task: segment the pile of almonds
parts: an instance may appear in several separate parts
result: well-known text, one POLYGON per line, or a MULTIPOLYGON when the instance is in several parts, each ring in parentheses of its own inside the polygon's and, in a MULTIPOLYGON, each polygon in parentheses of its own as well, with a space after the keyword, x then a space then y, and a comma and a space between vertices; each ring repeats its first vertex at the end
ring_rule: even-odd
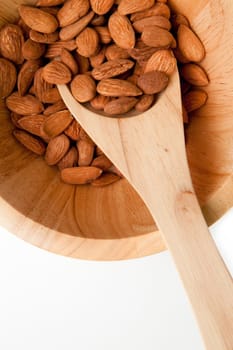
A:
POLYGON ((68 184, 83 184, 90 183, 94 186, 104 186, 119 180, 122 176, 98 147, 92 141, 66 108, 55 84, 69 84, 73 96, 81 103, 90 102, 91 107, 110 116, 120 116, 134 109, 139 112, 145 111, 153 105, 158 94, 165 89, 169 81, 169 77, 174 71, 178 60, 180 73, 184 80, 182 84, 184 111, 184 122, 188 122, 188 114, 206 103, 207 93, 199 88, 208 84, 208 76, 198 63, 205 57, 205 51, 203 45, 190 27, 187 19, 179 14, 172 16, 166 0, 39 0, 35 7, 24 5, 19 6, 20 20, 15 24, 5 24, 0 31, 0 98, 5 98, 7 107, 11 112, 11 120, 15 127, 13 134, 20 143, 37 155, 43 156, 49 166, 57 165, 61 173, 61 179, 68 184), (170 31, 173 27, 174 36, 170 31))

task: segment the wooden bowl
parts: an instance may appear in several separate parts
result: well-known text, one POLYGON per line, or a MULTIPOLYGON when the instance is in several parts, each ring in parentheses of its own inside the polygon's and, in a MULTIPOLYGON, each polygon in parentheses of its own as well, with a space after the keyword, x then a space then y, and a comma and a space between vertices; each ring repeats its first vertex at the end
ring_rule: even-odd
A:
MULTIPOLYGON (((0 208, 1 212, 0 224, 12 233, 37 246, 58 254, 85 259, 106 260, 135 258, 159 252, 167 249, 148 211, 142 201, 125 180, 108 187, 99 189, 88 186, 71 186, 61 183, 56 169, 48 167, 43 160, 26 151, 11 137, 12 127, 4 103, 0 101, 0 208)), ((194 185, 208 224, 214 223, 233 203, 233 106, 232 102, 233 82, 232 76, 233 66, 232 56, 233 52, 233 6, 230 0, 171 0, 171 6, 188 17, 192 26, 204 43, 207 54, 203 64, 212 82, 206 89, 209 95, 208 104, 192 116, 192 121, 187 133, 187 152, 194 185)), ((17 17, 17 4, 22 3, 34 4, 36 0, 2 0, 0 4, 0 25, 8 21, 13 22, 17 17)))

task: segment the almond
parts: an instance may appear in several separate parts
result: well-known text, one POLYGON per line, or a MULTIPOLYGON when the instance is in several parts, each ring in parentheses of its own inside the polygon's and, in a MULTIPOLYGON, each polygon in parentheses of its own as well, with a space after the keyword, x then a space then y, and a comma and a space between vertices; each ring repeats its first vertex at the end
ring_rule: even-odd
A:
POLYGON ((79 74, 72 80, 71 85, 71 91, 73 95, 76 100, 82 103, 87 102, 91 100, 95 97, 96 93, 96 85, 94 79, 89 76, 85 74, 79 74))
POLYGON ((144 112, 150 108, 154 102, 155 98, 154 99, 154 95, 142 95, 139 100, 135 106, 135 110, 141 113, 144 112))
POLYGON ((19 18, 19 22, 18 20, 17 24, 21 29, 25 39, 26 39, 30 36, 29 35, 31 28, 29 28, 23 20, 22 18, 19 18))
POLYGON ((45 116, 41 115, 34 115, 30 116, 25 116, 19 119, 18 121, 18 125, 19 125, 21 129, 23 129, 28 132, 32 134, 37 136, 42 137, 44 136, 43 130, 43 126, 45 121, 45 116))
POLYGON ((118 12, 122 15, 126 15, 142 11, 146 10, 150 8, 155 4, 155 0, 133 0, 135 1, 129 0, 122 0, 119 5, 118 8, 118 12))
POLYGON ((46 12, 34 7, 24 5, 20 5, 19 8, 19 13, 22 18, 27 25, 32 29, 39 32, 49 34, 55 32, 58 27, 58 23, 56 17, 46 12))
POLYGON ((140 42, 139 48, 138 46, 137 48, 137 44, 135 48, 128 50, 129 55, 133 58, 139 62, 146 62, 151 56, 154 52, 158 51, 158 48, 152 47, 147 46, 147 45, 142 42, 140 42))
POLYGON ((60 31, 59 35, 61 40, 65 41, 66 40, 70 40, 74 38, 84 30, 94 17, 94 13, 95 12, 91 11, 89 13, 81 18, 77 21, 67 26, 63 27, 60 31))
POLYGON ((34 60, 38 59, 44 54, 45 50, 45 44, 42 44, 34 41, 30 39, 29 39, 23 44, 22 51, 22 52, 24 59, 29 60, 34 60))
POLYGON ((16 70, 15 66, 11 62, 6 59, 2 58, 0 58, 0 99, 8 97, 12 92, 14 89, 16 82, 17 77, 16 74, 16 70))
POLYGON ((93 68, 98 67, 103 63, 105 59, 105 55, 106 47, 103 47, 99 52, 97 55, 90 57, 90 61, 91 65, 93 68))
POLYGON ((155 5, 148 9, 144 11, 138 12, 131 15, 130 20, 133 22, 149 17, 154 16, 163 16, 169 19, 170 17, 170 11, 169 7, 166 4, 158 2, 155 5))
POLYGON ((53 43, 57 41, 59 37, 59 33, 57 31, 49 34, 41 33, 37 31, 31 29, 29 33, 29 38, 35 42, 47 44, 53 43))
POLYGON ((111 98, 106 96, 101 95, 97 95, 95 98, 90 101, 90 105, 96 110, 104 110, 105 105, 109 102, 110 102, 111 98))
POLYGON ((137 81, 138 86, 142 89, 145 94, 155 94, 160 92, 164 90, 167 86, 169 81, 168 77, 164 72, 156 71, 151 71, 153 72, 149 72, 145 73, 138 78, 138 83, 137 81))
POLYGON ((85 57, 90 57, 96 55, 99 50, 99 37, 96 31, 92 28, 87 27, 89 28, 85 28, 77 37, 76 40, 77 50, 79 54, 85 57))
POLYGON ((36 4, 36 6, 46 7, 53 6, 57 6, 62 4, 66 1, 64 0, 38 0, 36 4))
POLYGON ((70 142, 67 136, 63 134, 60 135, 55 137, 50 140, 47 147, 45 155, 45 160, 48 165, 54 165, 58 163, 65 155, 68 151, 70 146, 70 142))
POLYGON ((67 168, 62 170, 61 173, 61 177, 62 181, 68 184, 77 185, 86 184, 90 183, 95 180, 102 174, 102 170, 98 168, 94 167, 74 167, 72 168, 67 168))
POLYGON ((18 77, 17 85, 19 94, 22 96, 26 94, 30 87, 33 80, 35 74, 38 69, 40 68, 41 62, 40 60, 29 60, 24 63, 19 72, 18 77))
POLYGON ((39 114, 43 112, 44 108, 41 102, 35 97, 31 95, 20 96, 18 92, 15 92, 9 96, 6 100, 6 104, 9 110, 21 115, 26 115, 39 114))
POLYGON ((105 24, 106 22, 106 20, 104 16, 102 15, 94 15, 96 16, 92 19, 91 24, 91 25, 96 26, 100 26, 105 24))
POLYGON ((188 114, 183 104, 182 107, 182 111, 183 123, 185 124, 189 123, 189 119, 188 114))
POLYGON ((146 74, 146 72, 155 71, 161 71, 167 74, 167 75, 171 75, 174 71, 177 65, 177 62, 171 50, 159 50, 152 55, 146 64, 144 71, 146 74))
POLYGON ((192 112, 200 108, 206 104, 208 97, 207 93, 203 90, 199 89, 189 91, 183 98, 183 101, 184 107, 187 112, 188 113, 192 112))
POLYGON ((48 13, 56 17, 57 17, 57 14, 59 10, 59 9, 58 5, 57 7, 42 7, 41 10, 43 10, 43 11, 48 13))
POLYGON ((103 174, 98 178, 92 181, 91 184, 92 186, 99 187, 103 187, 114 183, 121 179, 122 178, 118 175, 111 173, 106 173, 104 174, 103 174))
POLYGON ((77 143, 77 147, 79 156, 78 163, 79 166, 89 166, 92 162, 94 154, 95 146, 91 141, 91 143, 85 140, 79 140, 77 143))
POLYGON ((63 170, 61 169, 76 167, 78 162, 78 153, 76 148, 74 147, 72 147, 63 158, 59 161, 57 165, 58 165, 59 170, 63 170))
POLYGON ((73 23, 78 20, 82 17, 86 15, 88 13, 90 6, 89 0, 67 0, 62 7, 58 12, 57 17, 59 21, 61 27, 64 27, 73 23))
POLYGON ((43 70, 43 68, 39 68, 41 69, 38 69, 34 76, 33 89, 34 87, 34 93, 39 100, 45 103, 43 97, 44 99, 44 92, 48 90, 53 88, 53 84, 48 83, 44 80, 42 76, 43 70))
POLYGON ((37 138, 22 130, 18 130, 16 128, 13 132, 14 137, 26 148, 36 154, 41 156, 42 155, 44 154, 46 149, 43 141, 37 138))
POLYGON ((10 24, 5 24, 0 30, 0 54, 5 58, 17 64, 22 64, 23 62, 22 48, 24 41, 23 33, 20 27, 16 25, 10 24))
POLYGON ((129 70, 134 66, 134 62, 130 60, 126 59, 117 59, 117 60, 105 62, 98 67, 94 68, 92 72, 92 76, 93 76, 95 80, 100 80, 109 78, 117 76, 129 70))
POLYGON ((89 59, 86 57, 79 55, 76 51, 76 55, 75 58, 78 63, 79 69, 79 73, 82 74, 83 74, 89 71, 90 65, 89 59))
POLYGON ((77 141, 79 138, 80 131, 80 127, 79 123, 75 120, 73 120, 70 125, 66 128, 64 132, 68 137, 74 141, 77 141))
POLYGON ((170 20, 163 16, 151 16, 153 17, 148 17, 134 22, 133 25, 134 29, 138 32, 140 33, 144 31, 145 27, 154 25, 164 29, 169 30, 171 29, 171 25, 170 20))
POLYGON ((20 115, 16 113, 12 112, 10 114, 10 118, 12 123, 15 127, 20 129, 21 128, 18 122, 19 122, 19 120, 25 116, 21 115, 20 115))
POLYGON ((180 72, 181 76, 190 84, 195 86, 199 86, 200 87, 208 85, 209 81, 207 74, 203 68, 198 65, 193 63, 194 64, 189 63, 191 64, 186 64, 181 67, 180 72))
POLYGON ((186 18, 183 14, 179 13, 177 13, 173 15, 171 19, 172 23, 172 26, 175 31, 177 31, 179 27, 179 25, 183 24, 189 27, 190 27, 189 20, 188 22, 187 16, 186 18))
POLYGON ((99 15, 103 15, 107 13, 110 10, 114 3, 114 0, 90 0, 91 6, 94 12, 99 15))
POLYGON ((47 117, 44 123, 44 130, 47 135, 52 138, 60 134, 70 125, 73 120, 73 118, 71 114, 68 110, 62 110, 50 115, 51 116, 47 117))
POLYGON ((57 90, 57 87, 49 89, 48 89, 43 92, 43 99, 42 97, 43 103, 50 103, 50 104, 58 102, 62 99, 61 98, 58 88, 57 90))
POLYGON ((142 33, 141 38, 144 43, 148 46, 159 48, 166 48, 172 46, 174 39, 171 33, 168 31, 157 26, 147 26, 142 33))
POLYGON ((104 112, 107 114, 112 116, 117 115, 122 115, 128 112, 134 108, 138 101, 135 97, 121 97, 112 101, 111 101, 104 106, 104 112))
POLYGON ((67 108, 64 102, 62 101, 64 100, 61 100, 57 102, 50 106, 49 106, 45 109, 43 114, 46 116, 53 114, 59 111, 67 109, 67 108))
POLYGON ((112 162, 103 154, 101 154, 92 161, 91 166, 94 166, 99 168, 103 170, 104 171, 108 170, 112 165, 112 162))
POLYGON ((120 15, 117 11, 110 16, 108 24, 111 37, 118 46, 124 49, 130 49, 134 47, 135 45, 135 33, 131 23, 127 17, 123 15, 120 15))
POLYGON ((183 56, 189 61, 195 62, 199 62, 202 61, 205 56, 205 49, 202 43, 198 37, 190 28, 185 25, 181 24, 178 29, 177 35, 178 45, 180 51, 183 56))
POLYGON ((53 84, 66 84, 70 82, 72 77, 71 72, 68 67, 61 62, 57 61, 53 61, 49 63, 43 68, 42 75, 43 79, 47 82, 53 84))
POLYGON ((98 83, 97 88, 97 92, 105 96, 119 97, 122 96, 137 96, 142 95, 142 91, 135 85, 130 82, 124 80, 116 79, 103 79, 98 83))
POLYGON ((45 55, 46 58, 54 58, 61 55, 61 52, 63 48, 67 49, 68 51, 72 51, 76 49, 77 47, 75 40, 71 40, 67 41, 58 41, 54 43, 48 45, 45 55))
POLYGON ((115 44, 109 45, 106 49, 105 55, 108 61, 109 60, 122 59, 126 59, 130 56, 127 50, 121 48, 115 44))
POLYGON ((64 48, 63 48, 61 52, 61 62, 65 64, 70 70, 72 73, 72 74, 76 75, 78 72, 78 70, 79 68, 77 63, 73 56, 69 51, 64 48))
POLYGON ((100 40, 101 43, 104 44, 109 44, 112 40, 112 38, 109 31, 108 27, 104 26, 95 26, 95 30, 96 30, 99 36, 100 40))

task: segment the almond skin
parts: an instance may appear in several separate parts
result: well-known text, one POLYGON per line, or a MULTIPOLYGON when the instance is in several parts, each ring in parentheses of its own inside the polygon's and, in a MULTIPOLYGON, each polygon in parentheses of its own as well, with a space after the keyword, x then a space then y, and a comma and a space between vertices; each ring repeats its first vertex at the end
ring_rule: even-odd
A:
POLYGON ((77 47, 75 40, 71 40, 67 41, 58 41, 47 46, 47 50, 44 56, 44 57, 49 58, 54 58, 59 57, 63 48, 67 49, 68 51, 72 51, 76 49, 77 47))
POLYGON ((58 10, 57 16, 59 23, 61 27, 64 27, 73 23, 78 20, 82 17, 86 15, 88 13, 90 6, 89 0, 67 0, 59 11, 58 10))
POLYGON ((109 30, 107 26, 95 26, 95 29, 99 36, 100 40, 101 43, 104 44, 109 44, 112 40, 112 38, 110 34, 109 30))
POLYGON ((111 97, 109 97, 101 95, 97 95, 95 98, 90 101, 90 105, 96 110, 104 110, 105 105, 109 102, 111 101, 111 97))
POLYGON ((207 93, 203 90, 199 89, 189 91, 183 98, 183 101, 184 107, 187 113, 193 112, 194 111, 200 108, 206 104, 208 97, 207 93))
POLYGON ((45 109, 43 114, 46 116, 48 116, 57 112, 63 110, 67 109, 66 105, 64 104, 63 100, 61 100, 57 102, 52 105, 49 106, 45 109))
POLYGON ((135 97, 121 97, 112 101, 111 101, 105 105, 104 110, 105 113, 112 116, 117 115, 122 115, 128 112, 134 108, 138 101, 135 97))
POLYGON ((172 34, 168 31, 157 26, 147 26, 142 33, 141 40, 148 46, 159 48, 164 48, 171 47, 174 40, 172 34))
POLYGON ((182 55, 189 61, 195 62, 199 62, 202 61, 205 56, 205 49, 202 43, 198 37, 188 26, 181 24, 178 29, 177 36, 178 43, 178 47, 182 55))
POLYGON ((5 58, 17 64, 22 64, 24 59, 22 53, 22 48, 24 41, 23 33, 20 27, 16 25, 12 24, 5 24, 0 30, 0 54, 5 58))
POLYGON ((183 78, 190 84, 195 86, 199 86, 200 87, 208 85, 209 81, 207 74, 203 68, 196 64, 184 64, 180 69, 180 73, 183 78))
POLYGON ((108 61, 109 60, 122 59, 126 59, 130 57, 130 56, 127 50, 121 48, 115 44, 109 45, 106 49, 105 55, 108 61))
POLYGON ((79 123, 75 120, 74 119, 65 131, 64 130, 65 135, 66 135, 71 139, 74 141, 77 141, 79 138, 80 131, 80 127, 79 123))
POLYGON ((150 8, 155 4, 155 0, 122 0, 119 5, 118 8, 118 12, 122 15, 126 15, 142 11, 146 10, 150 8))
POLYGON ((105 58, 105 53, 106 49, 104 46, 98 53, 97 55, 90 57, 90 62, 92 67, 94 68, 98 67, 104 62, 105 58))
POLYGON ((106 173, 104 174, 103 174, 98 178, 95 180, 91 182, 91 185, 95 187, 102 187, 110 185, 114 183, 115 182, 119 181, 121 178, 120 176, 112 173, 106 173))
POLYGON ((158 93, 164 90, 167 86, 169 81, 168 77, 164 72, 156 71, 151 71, 153 72, 149 72, 145 73, 139 77, 137 82, 138 86, 142 89, 145 94, 149 94, 149 95, 158 93))
POLYGON ((70 146, 70 142, 67 136, 63 134, 60 135, 55 137, 50 140, 47 147, 45 155, 45 160, 48 165, 54 165, 58 163, 65 155, 68 151, 70 146))
POLYGON ((44 80, 42 76, 43 70, 43 68, 41 68, 37 70, 34 76, 33 87, 35 96, 41 101, 44 103, 45 103, 43 98, 44 96, 44 92, 48 90, 53 88, 53 85, 49 83, 48 83, 44 80))
POLYGON ((135 110, 141 113, 144 112, 150 108, 154 102, 155 98, 154 99, 154 95, 142 95, 139 100, 135 106, 135 110))
POLYGON ((37 31, 31 29, 29 33, 29 38, 35 42, 36 42, 44 44, 49 44, 57 41, 59 37, 59 33, 57 31, 50 34, 41 33, 37 31))
POLYGON ((93 76, 95 80, 100 80, 109 78, 120 75, 121 74, 127 71, 133 67, 134 66, 134 62, 130 60, 124 59, 117 59, 117 60, 105 62, 98 67, 94 68, 92 72, 92 76, 93 76))
POLYGON ((70 125, 73 120, 73 118, 71 114, 68 110, 62 110, 50 115, 51 116, 47 117, 44 123, 44 130, 47 135, 52 138, 60 134, 70 125))
POLYGON ((91 100, 95 97, 96 93, 96 85, 94 80, 89 76, 85 74, 79 74, 72 80, 71 85, 71 91, 73 95, 77 101, 82 103, 87 102, 91 100))
POLYGON ((27 25, 27 26, 36 31, 43 33, 49 34, 55 32, 58 27, 58 23, 56 18, 52 15, 51 14, 34 7, 24 5, 20 5, 19 8, 19 13, 22 18, 27 25))
POLYGON ((124 80, 118 79, 103 79, 98 83, 97 88, 97 92, 105 96, 117 97, 124 96, 138 96, 142 95, 142 92, 137 86, 130 82, 124 80))
POLYGON ((133 24, 134 29, 138 32, 140 33, 148 26, 152 26, 154 25, 164 29, 169 30, 171 29, 171 25, 170 20, 163 16, 153 16, 151 17, 150 17, 136 21, 133 24))
POLYGON ((99 50, 99 37, 96 31, 92 28, 88 27, 81 32, 76 39, 77 51, 79 54, 85 57, 90 57, 96 55, 99 50))
POLYGON ((150 58, 146 64, 144 71, 145 73, 151 71, 161 71, 167 74, 167 75, 171 75, 174 71, 177 65, 177 62, 171 50, 159 50, 153 54, 150 58))
POLYGON ((124 49, 130 49, 134 47, 135 45, 135 33, 131 23, 127 17, 123 15, 121 15, 117 12, 116 12, 110 16, 108 24, 109 30, 112 38, 115 43, 120 47, 124 49))
POLYGON ((100 155, 94 159, 92 163, 91 162, 91 166, 94 166, 99 168, 103 170, 104 171, 108 170, 112 165, 112 162, 103 154, 100 155))
POLYGON ((60 171, 61 170, 67 168, 69 168, 76 167, 78 162, 78 153, 76 148, 74 147, 72 147, 63 158, 59 161, 57 165, 60 171))
POLYGON ((90 167, 76 167, 63 169, 61 172, 61 177, 62 181, 68 184, 75 185, 79 185, 86 184, 90 183, 95 180, 102 174, 102 170, 96 167, 92 167, 88 166, 90 167))
POLYGON ((79 140, 77 143, 77 147, 79 156, 78 163, 79 166, 89 166, 92 162, 94 154, 95 146, 92 142, 88 142, 87 140, 79 140))
POLYGON ((61 97, 58 89, 57 88, 57 87, 49 89, 48 89, 44 91, 43 96, 43 103, 48 103, 53 104, 61 100, 61 97))
POLYGON ((103 15, 107 13, 111 8, 113 5, 115 1, 113 0, 90 0, 91 6, 94 12, 99 15, 103 15))
POLYGON ((170 17, 170 11, 169 7, 165 4, 160 2, 157 2, 155 5, 150 8, 146 10, 135 13, 130 16, 130 19, 132 22, 153 16, 163 16, 169 19, 170 17))
POLYGON ((20 127, 20 128, 25 130, 32 134, 37 136, 42 137, 44 136, 43 130, 43 126, 45 121, 45 116, 41 115, 35 115, 31 116, 25 116, 19 119, 18 124, 20 127))
POLYGON ((29 39, 23 44, 22 51, 22 52, 24 59, 29 60, 34 60, 38 59, 44 54, 45 50, 45 44, 42 44, 34 41, 30 39, 29 39))
POLYGON ((36 6, 37 6, 40 7, 38 6, 44 7, 57 6, 62 4, 66 1, 64 0, 38 0, 36 4, 36 6))
POLYGON ((37 138, 22 130, 17 130, 17 129, 13 131, 13 133, 14 137, 26 148, 36 154, 40 156, 44 154, 46 149, 45 145, 43 141, 37 138))
POLYGON ((71 72, 68 67, 61 62, 57 61, 52 61, 43 68, 42 75, 43 79, 47 82, 51 84, 66 84, 70 82, 72 77, 71 72))
POLYGON ((29 94, 22 97, 17 93, 19 92, 15 92, 9 96, 6 100, 6 104, 9 110, 18 114, 22 115, 26 115, 39 114, 43 112, 44 108, 41 102, 35 97, 29 94))
POLYGON ((0 99, 8 97, 12 92, 15 86, 17 77, 16 75, 16 73, 17 75, 15 66, 11 62, 6 59, 2 58, 0 58, 0 99))
POLYGON ((92 11, 89 12, 89 13, 81 18, 77 21, 67 26, 63 27, 60 31, 59 35, 61 40, 65 41, 66 40, 70 40, 74 38, 82 32, 87 26, 90 23, 94 16, 94 12, 92 11))
POLYGON ((61 57, 60 55, 61 61, 61 62, 65 64, 70 70, 74 75, 78 74, 78 70, 79 70, 78 64, 71 53, 67 50, 64 47, 61 52, 61 57))
POLYGON ((19 72, 18 77, 17 83, 18 91, 21 96, 25 95, 30 87, 31 84, 33 80, 35 74, 38 69, 40 68, 41 62, 40 60, 29 60, 24 63, 19 72))

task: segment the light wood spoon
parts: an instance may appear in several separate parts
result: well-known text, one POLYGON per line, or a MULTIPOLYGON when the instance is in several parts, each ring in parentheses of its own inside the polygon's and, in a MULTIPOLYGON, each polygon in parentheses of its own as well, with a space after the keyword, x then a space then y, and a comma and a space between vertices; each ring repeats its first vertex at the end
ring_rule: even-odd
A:
POLYGON ((206 346, 207 350, 233 350, 233 281, 222 260, 216 248, 204 219, 193 188, 186 158, 179 79, 177 71, 171 78, 170 84, 154 106, 148 111, 132 118, 107 118, 88 110, 74 99, 67 87, 62 85, 58 86, 61 95, 69 110, 94 141, 113 162, 139 194, 149 209, 161 232, 178 270, 196 315, 206 346))

